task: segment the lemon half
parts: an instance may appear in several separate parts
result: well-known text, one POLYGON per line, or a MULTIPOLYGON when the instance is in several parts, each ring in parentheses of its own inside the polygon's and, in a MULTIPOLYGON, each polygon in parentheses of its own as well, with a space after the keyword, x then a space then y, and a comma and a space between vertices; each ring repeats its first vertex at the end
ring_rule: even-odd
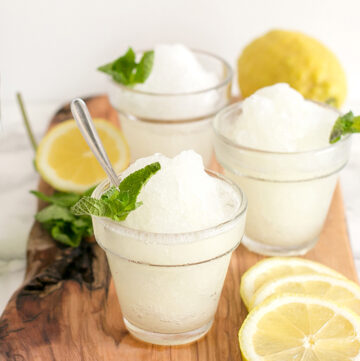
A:
MULTIPOLYGON (((41 141, 38 147, 36 155, 36 165, 39 172, 46 181, 57 190, 80 193, 97 184, 106 178, 106 174, 96 159, 80 132, 76 124, 75 120, 71 119, 58 124, 51 128, 41 141)), ((128 166, 129 162, 129 149, 126 141, 121 131, 109 122, 103 119, 94 119, 94 123, 100 138, 103 143, 110 160, 116 172, 120 172, 128 166)))

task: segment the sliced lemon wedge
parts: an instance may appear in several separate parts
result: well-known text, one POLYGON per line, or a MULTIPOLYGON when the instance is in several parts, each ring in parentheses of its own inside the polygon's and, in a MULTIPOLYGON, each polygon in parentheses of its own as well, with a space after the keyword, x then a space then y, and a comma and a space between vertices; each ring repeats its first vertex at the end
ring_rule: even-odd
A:
POLYGON ((300 258, 271 257, 259 262, 244 273, 241 280, 240 293, 246 307, 249 308, 252 297, 259 288, 268 282, 284 276, 296 275, 313 273, 328 275, 338 278, 346 278, 339 273, 319 263, 300 258))
MULTIPOLYGON (((80 193, 97 184, 106 178, 106 174, 92 153, 77 127, 75 120, 71 119, 58 124, 51 128, 41 141, 38 147, 36 155, 36 165, 39 172, 44 179, 57 190, 80 193)), ((116 172, 120 172, 128 166, 129 162, 129 149, 126 141, 121 131, 109 122, 103 119, 94 119, 94 124, 103 143, 110 160, 116 172)))
POLYGON ((360 317, 349 309, 325 299, 308 296, 301 296, 285 294, 284 295, 272 297, 252 310, 244 322, 239 332, 239 343, 244 360, 252 361, 360 361, 360 317))

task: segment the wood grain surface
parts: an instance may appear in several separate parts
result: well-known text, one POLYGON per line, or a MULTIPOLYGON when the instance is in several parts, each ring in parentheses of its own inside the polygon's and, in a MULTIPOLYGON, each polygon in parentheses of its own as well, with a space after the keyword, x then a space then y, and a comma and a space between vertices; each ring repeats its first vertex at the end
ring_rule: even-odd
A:
MULTIPOLYGON (((237 337, 238 330, 247 313, 238 293, 241 275, 251 266, 264 257, 249 252, 241 245, 233 254, 213 327, 205 337, 190 345, 171 347, 156 346, 137 341, 127 331, 124 325, 105 256, 102 250, 93 241, 85 242, 79 249, 59 248, 37 222, 30 232, 28 243, 26 276, 23 284, 10 300, 0 320, 0 360, 23 361, 53 360, 70 361, 86 360, 157 361, 229 361, 241 360, 237 337)), ((341 192, 339 185, 335 192, 330 210, 319 242, 316 247, 307 254, 305 258, 315 260, 333 268, 353 280, 357 281, 357 277, 347 231, 341 192)), ((117 123, 117 115, 104 95, 87 99, 87 103, 92 116, 105 118, 117 123)), ((52 124, 71 118, 68 105, 59 110, 50 123, 52 124)), ((39 188, 44 191, 51 192, 51 188, 41 180, 39 188)))

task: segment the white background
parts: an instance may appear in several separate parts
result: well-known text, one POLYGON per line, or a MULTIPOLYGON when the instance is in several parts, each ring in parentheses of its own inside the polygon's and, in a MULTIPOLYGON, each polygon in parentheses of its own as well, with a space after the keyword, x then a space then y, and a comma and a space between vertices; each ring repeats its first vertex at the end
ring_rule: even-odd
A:
MULTIPOLYGON (((33 153, 26 137, 19 111, 15 101, 15 91, 22 91, 37 138, 41 137, 51 116, 61 104, 74 97, 102 92, 106 89, 104 75, 95 71, 96 67, 118 56, 130 45, 135 49, 151 48, 157 43, 181 42, 191 47, 205 50, 219 54, 235 66, 237 57, 245 45, 254 38, 273 28, 300 30, 319 39, 337 54, 347 73, 349 88, 348 102, 344 109, 350 108, 360 114, 360 0, 181 0, 0 0, 0 102, 1 106, 0 153, 0 313, 12 293, 22 282, 26 242, 36 208, 36 200, 27 191, 36 188, 38 177, 32 165, 33 153)), ((355 136, 352 158, 342 174, 342 183, 349 229, 357 267, 360 274, 360 136, 355 136)))
POLYGON ((360 0, 150 0, 0 0, 0 69, 3 100, 13 100, 15 91, 21 90, 27 100, 41 101, 48 100, 62 101, 77 96, 104 90, 104 76, 96 71, 96 67, 118 56, 130 45, 136 49, 150 48, 157 43, 181 42, 191 47, 207 50, 221 55, 234 65, 237 55, 250 40, 273 28, 301 30, 321 40, 338 55, 348 74, 350 100, 360 98, 360 20, 360 0))

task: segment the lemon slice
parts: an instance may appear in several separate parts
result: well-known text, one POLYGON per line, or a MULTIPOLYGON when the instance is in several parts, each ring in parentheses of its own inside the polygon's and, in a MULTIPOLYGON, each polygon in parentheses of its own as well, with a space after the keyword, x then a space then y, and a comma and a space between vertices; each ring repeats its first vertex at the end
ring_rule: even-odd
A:
POLYGON ((273 297, 263 303, 252 311, 244 322, 239 332, 239 341, 244 360, 252 361, 360 361, 360 317, 349 309, 327 300, 309 296, 284 295, 273 297))
MULTIPOLYGON (((45 180, 56 189, 64 191, 81 193, 105 179, 106 175, 85 141, 77 127, 75 120, 70 119, 55 126, 46 134, 39 144, 36 155, 36 163, 38 171, 45 180)), ((128 166, 129 162, 129 149, 126 141, 121 131, 109 122, 103 119, 94 119, 94 124, 103 143, 110 160, 116 172, 120 172, 128 166)))
POLYGON ((307 274, 305 275, 301 275, 285 277, 267 283, 258 290, 253 297, 250 303, 250 309, 251 309, 258 305, 272 295, 286 293, 307 295, 321 297, 351 308, 355 312, 360 315, 360 287, 356 284, 346 279, 339 279, 324 275, 319 275, 307 274))
POLYGON ((249 308, 250 301, 257 290, 266 283, 275 279, 286 276, 312 273, 328 275, 339 278, 345 278, 345 277, 333 270, 319 263, 300 258, 284 257, 272 257, 259 262, 252 267, 242 276, 240 289, 240 293, 246 307, 249 308))

